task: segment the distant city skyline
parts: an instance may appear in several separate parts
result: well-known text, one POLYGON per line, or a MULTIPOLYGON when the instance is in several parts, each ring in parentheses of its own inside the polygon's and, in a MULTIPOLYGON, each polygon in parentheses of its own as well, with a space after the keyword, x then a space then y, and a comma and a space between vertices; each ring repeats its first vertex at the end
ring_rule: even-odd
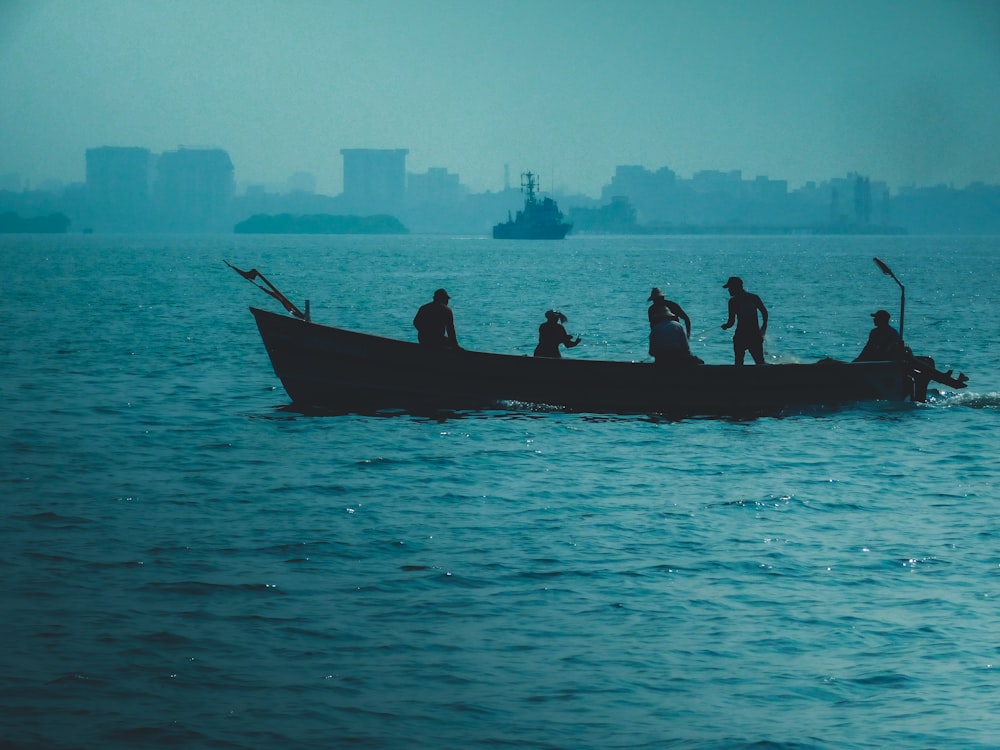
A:
MULTIPOLYGON (((343 149, 345 183, 343 192, 335 196, 313 192, 312 176, 298 172, 279 188, 256 185, 238 193, 233 162, 225 149, 185 148, 159 153, 140 147, 99 147, 86 150, 87 182, 50 191, 22 189, 0 173, 0 216, 6 217, 0 232, 31 231, 42 226, 86 232, 317 232, 338 231, 485 234, 503 217, 528 208, 518 188, 475 193, 460 184, 458 176, 441 167, 406 175, 406 149, 343 149)), ((552 192, 568 215, 570 230, 585 233, 869 233, 994 234, 1000 231, 1000 185, 975 184, 958 190, 945 186, 901 188, 894 196, 887 183, 856 172, 790 189, 787 181, 758 176, 746 180, 740 170, 702 170, 687 178, 666 167, 655 170, 636 165, 619 165, 597 199, 578 193, 552 192)), ((558 214, 556 203, 544 197, 554 216, 558 214)))
MULTIPOLYGON (((407 162, 405 172, 409 177, 422 178, 430 174, 445 173, 469 193, 500 192, 506 188, 519 189, 522 174, 529 171, 541 179, 539 191, 547 193, 553 192, 565 195, 585 195, 598 201, 606 194, 616 175, 623 168, 637 168, 651 172, 663 170, 675 172, 677 179, 695 181, 707 175, 738 175, 744 181, 761 180, 784 183, 793 192, 811 185, 818 185, 862 174, 859 170, 848 170, 837 174, 812 176, 796 184, 781 175, 749 174, 738 166, 727 168, 696 168, 689 174, 680 173, 669 165, 617 164, 597 187, 596 194, 591 195, 570 185, 563 185, 553 188, 544 186, 544 176, 529 167, 518 169, 506 164, 500 186, 480 191, 474 190, 467 185, 461 175, 446 165, 432 166, 420 172, 413 171, 407 162)), ((289 172, 284 178, 266 181, 248 181, 239 179, 239 164, 234 164, 236 192, 240 194, 262 188, 270 192, 288 192, 301 191, 336 196, 343 194, 343 184, 335 191, 325 191, 318 186, 315 172, 307 168, 289 172)), ((47 190, 46 185, 60 184, 65 187, 86 183, 86 167, 83 179, 67 180, 51 177, 34 184, 23 175, 15 172, 0 172, 0 190, 47 190), (12 186, 15 178, 25 183, 17 188, 12 186)), ((126 146, 106 144, 86 149, 81 159, 85 164, 87 152, 104 150, 138 150, 150 152, 154 159, 163 153, 172 153, 176 151, 215 151, 229 153, 225 146, 188 146, 182 145, 159 152, 142 145, 126 146)), ((894 193, 913 187, 923 188, 943 185, 960 189, 976 184, 1000 185, 1000 179, 994 182, 973 181, 959 184, 952 180, 926 184, 912 183, 893 185, 878 175, 862 175, 885 185, 894 193)), ((340 149, 344 152, 380 151, 409 153, 407 149, 375 149, 340 149)))

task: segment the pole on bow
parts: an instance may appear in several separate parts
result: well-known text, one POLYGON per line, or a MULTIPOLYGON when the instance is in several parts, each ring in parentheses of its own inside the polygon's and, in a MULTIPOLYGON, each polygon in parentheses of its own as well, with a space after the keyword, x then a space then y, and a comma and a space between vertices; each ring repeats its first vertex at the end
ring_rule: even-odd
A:
POLYGON ((306 312, 305 314, 290 301, 262 274, 258 270, 254 268, 248 271, 244 271, 232 265, 224 259, 224 263, 253 284, 262 291, 274 298, 291 314, 300 319, 305 321, 309 321, 309 304, 307 300, 306 304, 306 312), (257 283, 258 278, 264 285, 257 283))

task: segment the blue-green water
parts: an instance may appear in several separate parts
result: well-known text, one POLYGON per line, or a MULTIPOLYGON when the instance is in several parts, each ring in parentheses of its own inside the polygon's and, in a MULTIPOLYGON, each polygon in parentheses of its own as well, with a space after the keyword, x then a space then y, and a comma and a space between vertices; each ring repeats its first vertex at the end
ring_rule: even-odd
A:
POLYGON ((1000 461, 997 457, 1000 395, 997 238, 572 238, 560 243, 506 243, 476 238, 126 237, 0 237, 0 448, 0 746, 20 748, 218 747, 225 748, 957 748, 997 748, 1000 677, 1000 461), (907 287, 905 337, 916 352, 970 374, 970 388, 923 405, 874 404, 746 421, 499 412, 441 415, 306 417, 289 410, 246 306, 278 307, 221 263, 258 268, 318 321, 412 340, 412 313, 440 285, 452 294, 460 342, 468 348, 529 354, 545 309, 559 307, 584 342, 567 357, 645 359, 647 295, 657 285, 683 305, 693 321, 693 351, 708 362, 731 361, 724 280, 736 273, 772 313, 766 350, 772 362, 855 356, 880 306, 898 316, 900 289, 871 262, 886 260, 907 287))

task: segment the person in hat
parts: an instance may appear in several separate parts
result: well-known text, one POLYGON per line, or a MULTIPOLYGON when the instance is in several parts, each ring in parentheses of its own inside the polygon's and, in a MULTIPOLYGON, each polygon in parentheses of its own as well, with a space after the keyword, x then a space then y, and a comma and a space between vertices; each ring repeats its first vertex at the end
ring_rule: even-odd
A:
POLYGON ((453 311, 448 305, 450 298, 447 292, 442 288, 435 291, 431 302, 426 303, 419 308, 413 322, 418 332, 418 341, 422 344, 431 348, 440 349, 460 349, 455 332, 453 311))
POLYGON ((690 338, 691 328, 691 320, 678 303, 666 298, 659 288, 654 287, 648 299, 651 303, 648 309, 648 317, 651 330, 659 323, 669 319, 670 314, 683 321, 687 337, 690 338))
POLYGON ((875 326, 871 331, 867 342, 862 351, 854 361, 888 361, 900 359, 905 354, 905 346, 898 331, 889 325, 891 316, 888 311, 880 309, 871 315, 875 326))
POLYGON ((549 310, 545 312, 546 321, 539 326, 539 340, 534 352, 535 357, 561 358, 560 345, 572 348, 578 345, 582 339, 578 336, 575 341, 562 325, 567 321, 567 317, 559 311, 549 310))
POLYGON ((763 343, 768 321, 768 312, 760 297, 745 290, 741 278, 732 275, 722 287, 729 290, 730 298, 728 305, 729 315, 727 322, 720 327, 725 330, 736 324, 736 329, 733 340, 735 365, 743 365, 745 355, 748 351, 757 365, 764 365, 763 343), (760 312, 760 321, 757 319, 760 312))

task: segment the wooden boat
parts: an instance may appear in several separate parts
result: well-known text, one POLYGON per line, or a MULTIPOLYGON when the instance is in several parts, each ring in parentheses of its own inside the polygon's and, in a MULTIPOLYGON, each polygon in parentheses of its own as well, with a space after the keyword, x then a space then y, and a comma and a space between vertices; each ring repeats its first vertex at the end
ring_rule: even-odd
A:
MULTIPOLYGON (((449 409, 557 407, 575 412, 654 413, 672 416, 705 415, 743 415, 778 412, 786 408, 878 400, 899 401, 921 397, 915 389, 922 379, 912 366, 894 362, 822 362, 814 364, 784 364, 760 366, 708 365, 665 367, 652 363, 541 358, 463 350, 432 350, 415 343, 335 328, 251 307, 273 368, 293 403, 311 409, 345 411, 391 408, 445 408, 449 409)), ((953 386, 964 387, 964 382, 952 381, 953 386)))
POLYGON ((887 401, 924 400, 929 382, 935 381, 956 388, 966 388, 966 376, 936 371, 930 359, 910 358, 905 361, 845 362, 827 359, 814 364, 664 366, 653 363, 537 357, 464 350, 437 350, 415 343, 317 324, 291 303, 256 270, 246 272, 233 268, 250 280, 260 279, 269 287, 257 286, 281 302, 291 316, 250 307, 274 370, 295 406, 312 411, 347 412, 398 408, 415 409, 553 408, 581 412, 661 414, 669 416, 733 416, 779 413, 785 409, 881 400, 887 401))

